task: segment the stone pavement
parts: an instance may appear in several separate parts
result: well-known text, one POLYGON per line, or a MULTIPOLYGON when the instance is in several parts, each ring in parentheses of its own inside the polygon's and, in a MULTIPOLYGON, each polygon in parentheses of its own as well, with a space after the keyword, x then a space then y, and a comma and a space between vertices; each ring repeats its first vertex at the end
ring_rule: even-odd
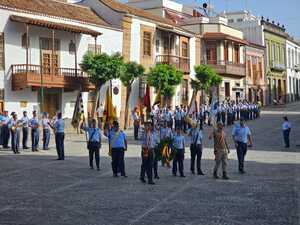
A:
MULTIPOLYGON (((0 150, 0 225, 123 225, 256 225, 300 225, 300 203, 299 198, 300 172, 300 102, 279 108, 272 107, 265 109, 261 119, 247 123, 254 134, 254 147, 248 151, 246 166, 247 175, 238 175, 235 149, 231 150, 229 165, 230 181, 214 180, 211 173, 214 164, 212 150, 212 143, 206 138, 209 128, 205 128, 205 146, 202 166, 207 176, 196 176, 189 173, 189 152, 187 148, 185 164, 186 178, 172 177, 169 169, 159 167, 160 179, 153 187, 139 182, 138 178, 140 166, 140 149, 137 142, 133 141, 129 130, 130 145, 126 157, 126 167, 128 178, 113 178, 110 166, 110 160, 107 156, 107 144, 103 145, 100 172, 89 170, 86 146, 83 136, 68 134, 66 142, 66 161, 57 161, 53 144, 50 151, 42 151, 38 153, 24 152, 20 155, 13 155, 10 151, 0 150), (280 126, 282 122, 281 118, 284 114, 288 115, 292 123, 291 148, 287 149, 283 148, 280 126)), ((233 144, 231 140, 230 144, 233 149, 233 144)), ((228 129, 229 137, 231 128, 228 129)))

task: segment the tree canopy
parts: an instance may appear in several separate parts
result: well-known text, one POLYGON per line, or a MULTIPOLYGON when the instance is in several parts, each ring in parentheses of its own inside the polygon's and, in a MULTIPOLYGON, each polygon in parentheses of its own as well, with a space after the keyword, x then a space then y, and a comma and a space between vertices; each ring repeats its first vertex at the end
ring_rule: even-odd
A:
POLYGON ((182 72, 177 70, 174 66, 166 64, 157 64, 152 68, 150 68, 150 71, 147 77, 149 85, 153 87, 157 90, 161 90, 161 95, 165 97, 166 98, 171 98, 175 93, 175 87, 181 83, 183 78, 183 74, 182 72))
POLYGON ((145 70, 143 66, 135 62, 127 62, 129 63, 125 63, 125 72, 120 75, 120 79, 124 86, 128 87, 131 86, 135 79, 138 78, 144 74, 145 70))

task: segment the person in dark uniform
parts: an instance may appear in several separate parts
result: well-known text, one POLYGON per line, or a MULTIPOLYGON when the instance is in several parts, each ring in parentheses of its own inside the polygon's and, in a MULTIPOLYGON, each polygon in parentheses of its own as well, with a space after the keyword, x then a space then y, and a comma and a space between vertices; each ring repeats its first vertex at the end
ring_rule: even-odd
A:
POLYGON ((10 133, 9 129, 8 124, 10 120, 10 119, 8 115, 8 111, 4 111, 2 125, 1 132, 2 136, 2 140, 3 148, 9 148, 8 144, 9 142, 10 137, 10 133))
POLYGON ((132 113, 132 117, 134 128, 134 139, 137 140, 138 140, 138 134, 140 126, 140 119, 138 115, 137 108, 138 107, 135 107, 132 113))
POLYGON ((25 110, 23 113, 23 117, 21 118, 22 126, 22 136, 23 134, 22 141, 22 145, 23 149, 28 149, 27 144, 28 140, 29 120, 28 115, 27 117, 27 113, 25 110))
POLYGON ((17 119, 17 115, 14 111, 12 114, 12 117, 9 122, 8 125, 9 128, 11 133, 11 147, 12 151, 16 154, 20 154, 19 149, 20 129, 20 125, 18 120, 17 119))
POLYGON ((192 129, 191 134, 191 143, 190 147, 191 157, 191 167, 190 167, 192 174, 195 174, 195 160, 197 160, 197 174, 200 175, 204 175, 201 168, 202 148, 203 150, 202 141, 203 139, 202 128, 201 124, 197 124, 197 126, 192 129))
POLYGON ((291 129, 291 125, 288 120, 287 116, 284 116, 283 119, 284 121, 282 125, 283 136, 285 145, 285 148, 289 148, 290 146, 290 142, 289 138, 291 129))
POLYGON ((64 128, 64 121, 62 118, 62 114, 61 112, 57 112, 56 119, 53 124, 52 126, 50 122, 49 125, 50 125, 53 130, 54 128, 55 134, 55 139, 56 147, 58 158, 57 160, 63 160, 65 159, 64 148, 64 141, 65 137, 64 128))
POLYGON ((32 152, 38 151, 39 137, 39 121, 37 116, 37 112, 35 111, 32 112, 33 116, 30 120, 29 123, 29 127, 31 127, 31 132, 32 148, 32 152))
POLYGON ((89 127, 85 127, 87 126, 83 125, 82 129, 86 131, 88 135, 88 143, 87 147, 89 151, 89 161, 90 169, 94 169, 93 164, 93 159, 95 155, 95 159, 96 165, 98 172, 100 169, 100 157, 101 139, 101 129, 96 127, 97 121, 94 119, 92 119, 92 120, 89 127))
POLYGON ((50 134, 50 127, 49 125, 50 121, 48 117, 48 113, 44 112, 43 115, 42 121, 43 135, 43 150, 49 150, 50 134))
POLYGON ((144 183, 146 183, 145 178, 145 174, 147 174, 148 182, 148 184, 152 185, 156 183, 153 182, 153 175, 152 171, 153 163, 153 152, 154 150, 152 142, 154 142, 154 135, 152 130, 151 129, 151 122, 145 122, 144 125, 144 132, 142 132, 141 139, 141 143, 142 149, 141 153, 142 163, 141 167, 140 180, 144 183))
POLYGON ((175 149, 175 155, 173 161, 173 166, 172 170, 173 176, 177 176, 177 164, 179 168, 180 177, 185 177, 184 172, 184 165, 183 165, 185 149, 185 139, 183 135, 181 133, 181 129, 179 128, 176 129, 176 134, 174 137, 173 141, 175 149))
POLYGON ((118 172, 120 172, 122 177, 127 177, 125 171, 125 166, 124 155, 126 150, 127 152, 127 141, 126 136, 124 132, 119 130, 119 123, 115 120, 111 129, 105 131, 105 135, 108 137, 109 143, 111 150, 113 177, 118 177, 118 172))

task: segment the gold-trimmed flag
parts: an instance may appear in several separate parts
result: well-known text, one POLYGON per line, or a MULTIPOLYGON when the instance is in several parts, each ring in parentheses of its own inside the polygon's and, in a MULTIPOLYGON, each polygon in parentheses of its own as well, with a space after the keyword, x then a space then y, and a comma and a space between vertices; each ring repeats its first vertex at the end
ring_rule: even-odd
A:
POLYGON ((79 125, 81 120, 84 120, 84 108, 83 103, 82 94, 80 91, 77 97, 75 105, 72 119, 71 123, 74 128, 77 129, 79 125))

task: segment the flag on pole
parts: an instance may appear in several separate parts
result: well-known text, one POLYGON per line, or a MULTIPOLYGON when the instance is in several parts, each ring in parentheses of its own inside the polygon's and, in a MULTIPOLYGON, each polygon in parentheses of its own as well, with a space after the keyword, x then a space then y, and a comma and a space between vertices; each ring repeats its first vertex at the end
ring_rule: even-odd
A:
POLYGON ((103 119, 104 125, 108 122, 111 122, 117 119, 115 109, 114 111, 114 107, 112 103, 112 94, 109 86, 107 89, 105 103, 103 115, 103 119))
POLYGON ((146 112, 149 113, 151 112, 151 108, 150 93, 150 88, 148 84, 147 83, 146 89, 146 93, 143 99, 143 104, 146 109, 146 112))
POLYGON ((161 103, 161 90, 159 89, 156 95, 156 97, 154 101, 153 106, 161 103))
POLYGON ((82 94, 80 91, 77 97, 74 110, 72 119, 71 123, 74 128, 78 128, 79 124, 81 120, 84 120, 84 110, 83 103, 82 94))
POLYGON ((188 114, 190 114, 188 115, 195 113, 193 112, 198 112, 197 107, 197 102, 195 98, 194 97, 191 101, 191 102, 188 114))

